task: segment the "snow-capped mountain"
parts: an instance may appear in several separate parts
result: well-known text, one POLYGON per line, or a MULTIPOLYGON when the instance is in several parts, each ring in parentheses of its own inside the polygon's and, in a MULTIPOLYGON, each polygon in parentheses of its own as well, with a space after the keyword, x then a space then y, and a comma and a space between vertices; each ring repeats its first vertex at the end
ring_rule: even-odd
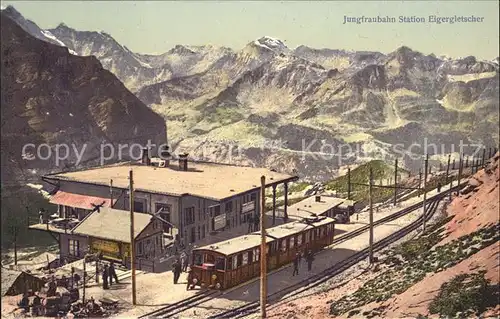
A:
MULTIPOLYGON (((7 6, 6 8, 2 7, 1 12, 6 16, 10 18, 14 21, 24 30, 33 36, 39 39, 59 46, 65 47, 67 46, 50 32, 50 31, 39 28, 33 21, 26 19, 12 6, 7 6)), ((70 49, 69 50, 70 53, 76 55, 76 52, 70 49)))
MULTIPOLYGON (((265 36, 252 41, 239 50, 222 47, 178 45, 161 55, 138 54, 131 51, 104 32, 78 31, 63 25, 49 31, 69 48, 81 55, 94 55, 147 105, 169 121, 169 140, 194 156, 211 160, 226 161, 227 153, 219 148, 227 142, 236 143, 242 151, 242 158, 232 160, 247 164, 281 167, 289 171, 296 169, 312 179, 333 175, 339 164, 316 158, 303 158, 301 141, 317 140, 317 144, 310 149, 313 154, 321 149, 321 144, 331 141, 333 145, 345 144, 394 156, 391 144, 421 145, 426 137, 429 143, 456 144, 460 141, 493 146, 498 144, 499 74, 498 58, 492 61, 481 61, 471 56, 458 59, 423 54, 404 45, 387 54, 370 51, 348 51, 340 49, 316 49, 302 45, 292 50, 281 40, 265 36), (284 141, 271 151, 260 148, 269 141, 284 141)), ((405 157, 405 165, 421 164, 405 157)), ((411 151, 423 155, 425 149, 411 151)), ((350 155, 349 160, 357 158, 350 155)))

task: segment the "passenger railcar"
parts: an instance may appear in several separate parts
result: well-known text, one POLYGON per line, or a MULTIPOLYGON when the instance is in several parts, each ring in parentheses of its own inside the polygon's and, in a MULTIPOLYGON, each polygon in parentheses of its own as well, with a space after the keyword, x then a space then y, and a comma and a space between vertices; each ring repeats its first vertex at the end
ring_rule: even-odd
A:
MULTIPOLYGON (((203 247, 194 249, 192 257, 193 284, 206 288, 223 290, 238 285, 260 275, 260 248, 261 238, 260 231, 203 247)), ((333 242, 335 226, 335 219, 321 216, 313 219, 306 219, 267 229, 266 244, 267 267, 269 271, 280 267, 293 261, 296 252, 304 253, 309 250, 315 252, 329 245, 333 242)))

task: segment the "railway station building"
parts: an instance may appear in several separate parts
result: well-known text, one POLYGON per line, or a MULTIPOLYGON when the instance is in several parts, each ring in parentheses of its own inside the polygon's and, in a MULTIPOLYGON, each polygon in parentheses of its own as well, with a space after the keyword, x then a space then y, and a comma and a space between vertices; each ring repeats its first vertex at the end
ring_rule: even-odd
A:
MULTIPOLYGON (((298 177, 277 172, 270 169, 192 161, 188 161, 187 154, 178 157, 178 162, 173 160, 168 161, 147 157, 137 162, 127 162, 87 169, 46 175, 42 177, 43 181, 54 187, 50 202, 56 205, 52 211, 41 217, 38 223, 30 226, 31 229, 49 232, 59 242, 61 257, 70 261, 82 258, 82 252, 86 250, 100 250, 105 258, 123 260, 128 242, 98 235, 94 232, 90 231, 93 227, 103 234, 117 226, 130 209, 129 186, 129 173, 132 169, 134 190, 133 211, 137 214, 145 214, 156 217, 146 227, 153 228, 161 234, 158 239, 161 248, 147 260, 165 260, 165 257, 185 248, 220 241, 220 234, 229 233, 233 236, 246 234, 249 230, 248 223, 256 220, 260 214, 260 176, 266 176, 266 188, 272 188, 276 195, 276 188, 280 185, 287 189, 288 183, 296 181, 298 177)), ((285 192, 285 210, 288 205, 287 192, 285 192)), ((136 245, 136 253, 141 250, 136 245)))

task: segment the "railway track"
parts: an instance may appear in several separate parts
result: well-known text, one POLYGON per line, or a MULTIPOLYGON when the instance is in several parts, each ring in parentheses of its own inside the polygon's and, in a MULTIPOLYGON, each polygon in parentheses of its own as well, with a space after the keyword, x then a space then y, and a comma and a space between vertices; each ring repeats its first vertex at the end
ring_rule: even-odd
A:
POLYGON ((203 303, 211 299, 217 295, 221 295, 221 292, 216 290, 207 290, 199 294, 197 294, 185 299, 162 308, 137 318, 169 318, 199 304, 203 303))
MULTIPOLYGON (((268 302, 275 301, 281 297, 286 296, 282 301, 302 293, 323 283, 336 276, 357 263, 368 258, 370 252, 369 248, 365 248, 346 259, 325 270, 322 272, 290 286, 275 293, 268 295, 268 302)), ((421 216, 413 223, 390 235, 374 244, 373 251, 377 252, 410 233, 421 227, 424 218, 429 221, 437 209, 439 203, 446 193, 442 193, 434 196, 429 199, 429 206, 425 216, 421 216)), ((258 311, 260 306, 260 301, 256 301, 231 309, 221 313, 208 317, 208 319, 238 318, 242 318, 258 311)), ((416 204, 407 208, 413 208, 412 211, 423 205, 420 202, 420 205, 416 204)), ((452 189, 456 190, 458 186, 452 189)), ((343 239, 344 236, 338 239, 343 239)))
MULTIPOLYGON (((289 298, 310 289, 317 284, 320 284, 330 279, 362 260, 367 258, 369 253, 369 248, 367 248, 336 264, 332 267, 322 272, 286 288, 277 293, 268 296, 268 301, 276 300, 278 298, 285 295, 289 298)), ((219 291, 211 290, 207 290, 204 292, 190 297, 157 310, 144 315, 138 318, 169 318, 173 316, 212 299, 217 296, 223 294, 219 291)), ((255 301, 253 302, 212 316, 208 319, 225 318, 240 318, 248 315, 258 310, 259 302, 255 301)), ((422 215, 415 222, 395 233, 374 244, 374 252, 378 251, 393 242, 418 228, 422 223, 422 215)), ((414 211, 422 206, 422 202, 419 202, 403 209, 391 215, 378 220, 373 224, 376 226, 393 221, 414 211)), ((429 208, 426 214, 426 221, 434 214, 439 202, 450 190, 433 196, 428 199, 429 208)), ((369 230, 370 225, 366 225, 338 238, 333 240, 332 245, 338 244, 355 237, 369 230)), ((455 186, 452 190, 455 191, 459 186, 455 186)))

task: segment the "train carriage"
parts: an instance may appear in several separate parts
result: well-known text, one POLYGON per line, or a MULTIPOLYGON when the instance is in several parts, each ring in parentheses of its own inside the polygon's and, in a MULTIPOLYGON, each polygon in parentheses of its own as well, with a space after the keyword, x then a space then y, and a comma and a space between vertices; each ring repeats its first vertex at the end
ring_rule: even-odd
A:
MULTIPOLYGON (((238 285, 260 275, 260 250, 261 236, 259 231, 225 241, 194 249, 192 257, 193 283, 199 286, 212 289, 226 289, 238 285)), ((333 243, 335 219, 326 217, 316 217, 290 223, 267 229, 266 234, 266 254, 268 271, 278 268, 293 261, 297 252, 303 253, 308 250, 317 251, 333 243)))

